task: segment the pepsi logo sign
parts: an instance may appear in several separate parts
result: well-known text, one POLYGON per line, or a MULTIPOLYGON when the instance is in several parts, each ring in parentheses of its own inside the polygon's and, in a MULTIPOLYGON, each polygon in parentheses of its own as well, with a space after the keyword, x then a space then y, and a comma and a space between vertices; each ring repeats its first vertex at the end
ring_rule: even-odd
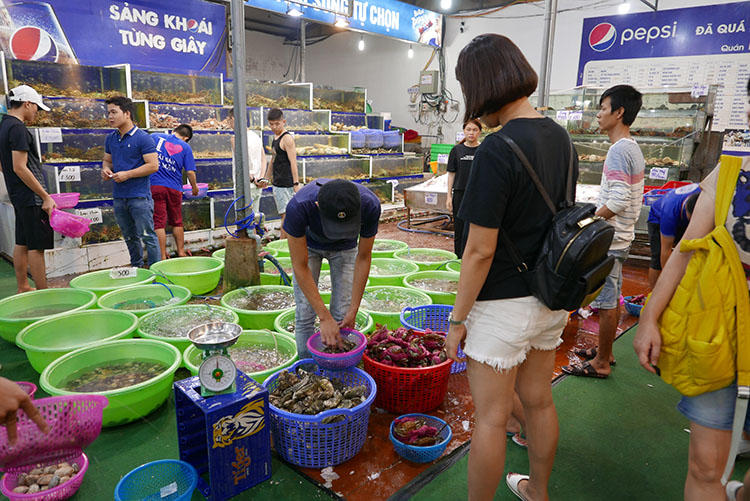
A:
POLYGON ((22 60, 41 61, 56 62, 58 58, 58 50, 56 45, 49 33, 35 26, 25 26, 16 30, 12 35, 10 39, 10 46, 11 52, 14 58, 22 60))
POLYGON ((187 27, 190 32, 196 32, 198 29, 199 24, 197 20, 193 19, 189 19, 187 22, 187 27))
POLYGON ((617 34, 617 30, 611 23, 604 22, 595 26, 591 31, 588 38, 590 47, 597 52, 602 52, 610 49, 616 40, 617 34))

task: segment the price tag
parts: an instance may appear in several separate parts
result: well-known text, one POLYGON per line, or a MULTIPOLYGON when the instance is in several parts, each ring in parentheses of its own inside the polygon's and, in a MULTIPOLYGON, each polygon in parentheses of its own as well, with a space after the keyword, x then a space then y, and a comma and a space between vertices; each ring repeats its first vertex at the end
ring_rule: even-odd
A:
POLYGON ((560 110, 556 112, 556 119, 559 120, 567 120, 569 116, 569 111, 567 110, 560 110))
POLYGON ((40 140, 41 143, 62 143, 62 137, 61 128, 39 128, 40 140))
POLYGON ((160 491, 160 497, 163 498, 170 496, 170 495, 175 493, 178 491, 178 487, 176 482, 172 482, 174 483, 169 484, 166 486, 161 488, 160 491))
POLYGON ((460 131, 456 133, 456 143, 457 143, 463 140, 465 136, 465 134, 461 131, 460 131))
POLYGON ((80 166, 67 166, 60 170, 58 177, 60 182, 76 182, 81 180, 80 170, 80 166))
POLYGON ((438 201, 438 195, 435 193, 425 193, 425 204, 433 205, 437 205, 438 201))
POLYGON ((568 120, 574 121, 578 120, 578 121, 582 120, 583 116, 583 112, 581 111, 576 111, 574 112, 570 112, 568 115, 568 120))
POLYGON ((90 209, 82 209, 76 210, 77 215, 87 218, 91 220, 92 224, 99 224, 103 222, 102 214, 101 209, 97 208, 90 209))
POLYGON ((665 167, 652 167, 649 174, 649 179, 662 180, 667 180, 669 171, 669 169, 665 167))
POLYGON ((438 154, 438 163, 445 164, 447 164, 448 163, 449 155, 450 154, 438 154))
POLYGON ((694 85, 691 91, 691 97, 696 98, 703 97, 701 96, 706 96, 708 93, 708 85, 694 85))
POLYGON ((110 271, 110 278, 115 279, 133 278, 137 276, 137 267, 123 267, 121 268, 112 268, 110 271))

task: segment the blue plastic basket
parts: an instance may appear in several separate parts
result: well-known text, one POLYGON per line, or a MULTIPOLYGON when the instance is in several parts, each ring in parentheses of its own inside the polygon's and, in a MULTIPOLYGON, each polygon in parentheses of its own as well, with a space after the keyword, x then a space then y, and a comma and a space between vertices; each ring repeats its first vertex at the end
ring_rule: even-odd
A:
MULTIPOLYGON (((423 332, 427 329, 441 333, 447 333, 449 328, 449 318, 453 309, 453 305, 432 305, 413 307, 406 307, 402 310, 400 318, 401 323, 404 327, 423 332)), ((466 368, 466 361, 462 362, 454 361, 451 367, 451 373, 458 373, 463 372, 466 368)), ((459 345, 457 356, 464 359, 465 355, 459 345)))
MULTIPOLYGON (((275 449, 285 461, 298 466, 313 468, 321 468, 340 464, 354 457, 361 449, 366 439, 371 405, 375 399, 377 388, 374 380, 365 372, 355 367, 341 370, 331 370, 320 367, 311 359, 302 359, 285 370, 293 372, 299 367, 314 373, 331 378, 338 378, 344 386, 355 386, 364 384, 368 390, 366 401, 351 409, 334 409, 315 415, 294 414, 280 409, 269 403, 269 412, 272 436, 275 449), (333 416, 344 416, 343 420, 325 425, 322 420, 333 416)), ((282 370, 267 378, 263 385, 270 393, 276 386, 276 381, 282 370)))
POLYGON ((623 298, 626 311, 630 314, 639 318, 643 305, 633 304, 635 303, 630 302, 634 296, 627 296, 623 298))
POLYGON ((666 194, 670 190, 662 189, 654 189, 647 192, 643 194, 643 204, 647 206, 651 206, 660 198, 666 194))
POLYGON ((126 474, 117 484, 115 490, 115 501, 186 501, 190 500, 198 482, 198 475, 194 467, 186 462, 171 459, 154 461, 138 467, 126 474))
POLYGON ((395 420, 391 422, 390 429, 390 439, 393 444, 395 450, 402 458, 419 463, 425 463, 433 461, 439 458, 445 450, 452 437, 452 431, 450 426, 446 426, 446 422, 441 419, 428 415, 415 413, 402 415, 395 419, 410 417, 417 417, 425 419, 429 425, 436 427, 442 440, 433 446, 414 446, 405 444, 397 439, 393 434, 395 420))
POLYGON ((307 341, 307 347, 312 357, 318 365, 327 369, 336 370, 341 370, 356 366, 361 360, 365 349, 367 345, 367 339, 363 334, 356 330, 352 329, 341 329, 340 333, 349 340, 358 344, 351 352, 330 354, 322 351, 325 348, 319 331, 314 333, 307 341))

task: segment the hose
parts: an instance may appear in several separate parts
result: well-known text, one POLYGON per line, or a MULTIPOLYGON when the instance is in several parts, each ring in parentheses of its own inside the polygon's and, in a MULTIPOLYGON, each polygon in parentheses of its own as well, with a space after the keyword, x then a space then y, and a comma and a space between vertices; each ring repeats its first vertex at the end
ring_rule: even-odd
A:
MULTIPOLYGON (((402 220, 396 225, 400 230, 408 232, 428 234, 435 234, 443 236, 446 236, 446 233, 437 231, 407 228, 401 225, 408 222, 407 220, 402 220)), ((424 224, 434 222, 439 220, 446 219, 450 220, 450 215, 445 214, 424 220, 420 220, 415 224, 424 224)))
MULTIPOLYGON (((267 252, 263 252, 258 256, 262 258, 259 264, 262 264, 262 259, 266 259, 269 261, 276 267, 280 274, 280 281, 284 285, 291 286, 291 279, 277 260, 267 252)), ((262 265, 261 269, 262 271, 262 265)))
MULTIPOLYGON (((238 210, 243 211, 250 209, 249 215, 239 220, 235 221, 234 225, 238 231, 255 229, 256 233, 261 237, 264 235, 263 222, 264 217, 263 213, 259 213, 258 221, 255 221, 256 217, 252 209, 253 200, 250 198, 250 204, 238 210)), ((232 232, 229 228, 228 218, 230 212, 238 201, 244 198, 243 194, 232 202, 227 209, 224 216, 224 224, 226 232, 235 238, 240 238, 238 233, 232 232)))

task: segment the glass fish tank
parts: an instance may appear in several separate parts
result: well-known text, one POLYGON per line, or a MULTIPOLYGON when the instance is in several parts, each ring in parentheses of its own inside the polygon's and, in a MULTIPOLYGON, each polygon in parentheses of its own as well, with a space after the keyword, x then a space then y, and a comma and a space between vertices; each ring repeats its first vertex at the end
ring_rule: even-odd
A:
POLYGON ((147 71, 131 70, 131 80, 132 94, 134 98, 152 101, 168 102, 190 104, 222 104, 222 75, 213 76, 207 75, 189 75, 162 73, 147 71))
POLYGON ((198 198, 200 199, 183 200, 182 208, 183 222, 183 227, 185 231, 190 231, 210 229, 212 227, 211 212, 211 201, 210 197, 198 198))
POLYGON ((421 174, 423 170, 423 158, 415 155, 400 155, 398 156, 376 156, 372 157, 372 173, 371 177, 377 178, 382 177, 394 177, 421 174))
POLYGON ((102 201, 91 207, 85 206, 74 211, 79 215, 93 219, 100 219, 102 222, 95 222, 90 225, 90 230, 82 236, 82 244, 85 245, 120 240, 122 239, 122 234, 114 214, 114 210, 111 201, 102 201))
POLYGON ((31 86, 44 97, 98 98, 103 99, 114 96, 127 94, 127 83, 125 66, 105 67, 81 65, 61 64, 51 62, 22 60, 5 58, 5 64, 7 75, 8 89, 24 84, 31 86))
MULTIPOLYGON (((29 125, 39 127, 89 128, 110 128, 107 118, 107 106, 104 99, 55 97, 44 99, 50 108, 48 112, 42 111, 38 113, 34 122, 29 125)), ((141 101, 134 101, 135 109, 134 123, 141 128, 148 128, 147 116, 145 102, 141 101)))
MULTIPOLYGON (((196 177, 198 183, 207 183, 209 190, 234 189, 234 180, 233 163, 231 158, 226 158, 220 159, 200 159, 196 160, 196 177)), ((183 180, 186 185, 188 181, 185 174, 183 172, 183 180)))
MULTIPOLYGON (((312 84, 307 83, 295 84, 283 84, 270 82, 252 81, 246 81, 246 88, 247 97, 246 104, 251 107, 258 107, 288 109, 303 109, 310 110, 312 98, 312 84)), ((232 104, 233 100, 233 82, 227 81, 224 85, 225 104, 232 104)))
MULTIPOLYGON (((214 212, 213 227, 223 229, 224 227, 224 218, 228 208, 229 208, 236 197, 232 191, 211 193, 211 198, 213 202, 214 212)), ((234 207, 227 218, 227 223, 231 226, 236 220, 236 213, 234 207)), ((243 207, 242 201, 240 201, 240 207, 243 207)))
POLYGON ((77 162, 79 163, 45 164, 43 167, 46 175, 52 180, 58 179, 59 192, 63 193, 76 192, 80 193, 79 201, 110 199, 112 198, 113 181, 101 179, 101 170, 102 166, 101 162, 77 162))
POLYGON ((381 202, 389 204, 393 202, 393 185, 384 180, 374 179, 360 182, 361 185, 366 187, 376 195, 381 202))
POLYGON ((385 120, 383 116, 379 115, 368 114, 366 118, 367 120, 367 128, 370 129, 385 130, 385 120))
POLYGON ((193 136, 189 143, 195 159, 223 158, 233 158, 232 141, 233 131, 213 131, 199 130, 194 132, 193 136))
POLYGON ((340 157, 342 158, 303 158, 305 183, 308 183, 315 179, 321 178, 354 180, 352 179, 365 179, 370 177, 370 158, 340 157))
POLYGON ((181 104, 162 102, 149 102, 150 128, 173 129, 184 122, 197 130, 232 130, 234 125, 232 108, 218 105, 188 104, 181 104))
POLYGON ((95 162, 101 162, 104 154, 104 147, 106 138, 112 131, 112 129, 62 129, 62 143, 40 143, 42 161, 45 163, 71 163, 92 161, 95 162))
POLYGON ((342 112, 331 112, 331 131, 348 131, 364 129, 368 128, 368 122, 366 113, 342 112))
POLYGON ((364 113, 366 110, 366 92, 364 89, 358 90, 344 90, 315 87, 313 90, 313 107, 316 109, 327 109, 332 111, 345 112, 359 112, 364 113))
POLYGON ((271 189, 263 189, 262 196, 260 202, 260 210, 265 216, 266 220, 275 220, 280 218, 273 195, 271 189))
POLYGON ((386 131, 369 128, 365 130, 351 133, 354 136, 359 136, 359 139, 352 138, 352 146, 351 153, 354 155, 391 155, 403 153, 403 136, 398 130, 386 131))
MULTIPOLYGON (((298 157, 323 156, 331 156, 348 155, 349 151, 349 136, 342 134, 295 134, 294 139, 298 157)), ((268 154, 272 154, 272 143, 274 138, 274 134, 264 132, 263 138, 266 151, 268 154)))
MULTIPOLYGON (((312 131, 327 132, 329 128, 329 113, 324 110, 311 110, 289 109, 283 109, 283 114, 286 121, 286 130, 293 131, 312 131)), ((270 131, 270 127, 267 120, 267 115, 270 108, 262 108, 263 116, 264 130, 270 131)))

